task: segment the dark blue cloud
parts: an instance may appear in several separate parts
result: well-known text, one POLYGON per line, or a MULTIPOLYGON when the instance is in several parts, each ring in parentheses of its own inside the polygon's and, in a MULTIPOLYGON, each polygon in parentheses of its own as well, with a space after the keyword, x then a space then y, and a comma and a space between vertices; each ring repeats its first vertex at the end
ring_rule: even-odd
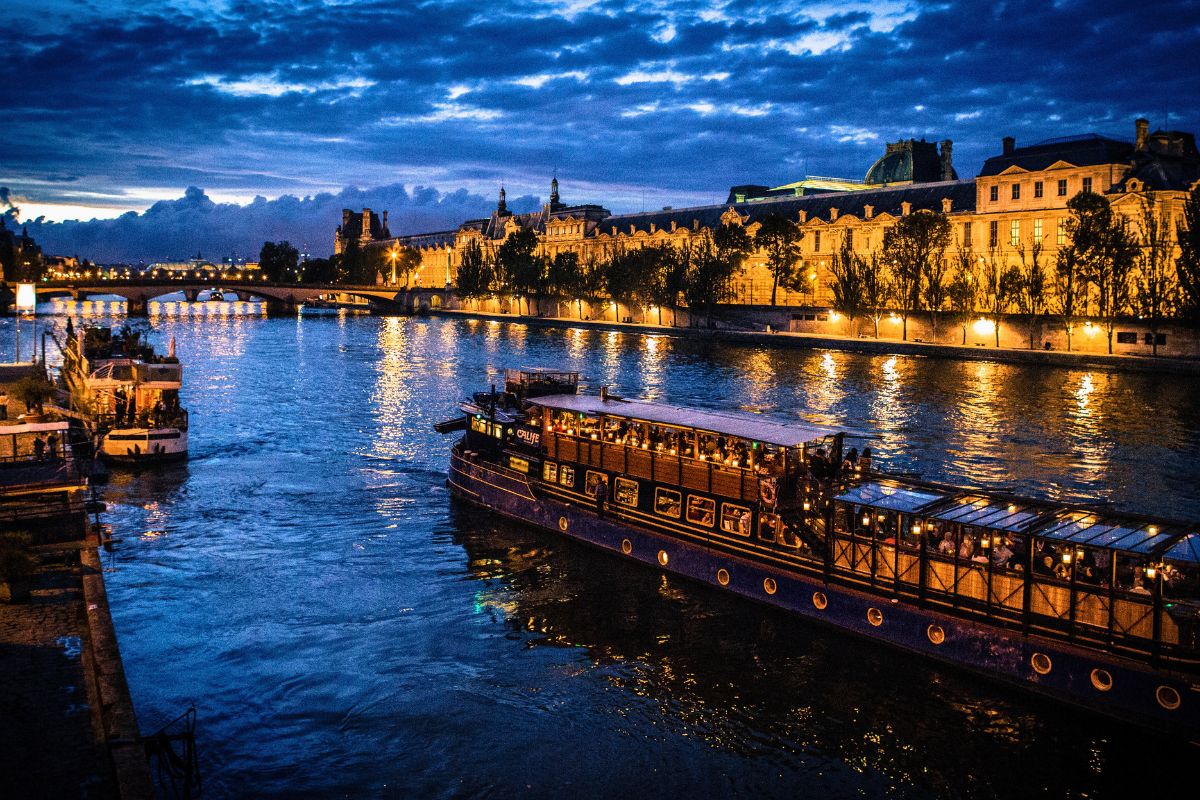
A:
POLYGON ((1200 4, 1186 0, 1138 4, 1100 0, 917 3, 913 0, 827 3, 533 0, 518 4, 276 1, 211 3, 177 0, 147 6, 132 0, 104 4, 46 0, 18 7, 0 35, 7 56, 0 68, 0 181, 31 202, 66 202, 83 194, 123 208, 136 196, 174 196, 190 183, 222 196, 310 194, 351 184, 461 187, 488 198, 501 180, 520 193, 541 193, 551 170, 591 195, 569 197, 633 211, 644 191, 669 205, 721 198, 733 182, 784 183, 808 173, 861 177, 889 138, 953 138, 959 174, 971 175, 1007 133, 1026 140, 1091 131, 1129 138, 1135 116, 1189 130, 1200 128, 1193 50, 1200 39, 1200 4))

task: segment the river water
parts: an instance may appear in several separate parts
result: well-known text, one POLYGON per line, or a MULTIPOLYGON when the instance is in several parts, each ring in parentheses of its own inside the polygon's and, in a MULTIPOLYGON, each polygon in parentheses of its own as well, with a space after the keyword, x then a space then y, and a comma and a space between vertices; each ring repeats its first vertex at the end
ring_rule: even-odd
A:
POLYGON ((1191 780, 1187 747, 794 619, 788 615, 625 562, 452 501, 444 487, 449 440, 430 425, 455 413, 456 400, 497 380, 505 365, 568 367, 624 395, 839 424, 876 432, 880 462, 940 479, 1182 517, 1200 517, 1200 397, 1188 379, 814 350, 773 350, 619 332, 541 329, 492 321, 347 316, 286 319, 177 313, 152 319, 160 349, 173 335, 186 368, 185 403, 192 415, 188 464, 155 473, 117 474, 105 493, 118 545, 104 559, 108 591, 141 727, 149 731, 195 703, 206 796, 578 797, 1122 797, 1191 780))

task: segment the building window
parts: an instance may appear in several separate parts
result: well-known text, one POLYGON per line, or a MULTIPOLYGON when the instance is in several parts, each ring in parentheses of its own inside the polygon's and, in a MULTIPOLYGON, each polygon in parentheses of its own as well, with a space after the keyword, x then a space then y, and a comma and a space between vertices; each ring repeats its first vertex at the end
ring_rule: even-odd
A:
POLYGON ((681 499, 681 494, 677 491, 661 488, 657 488, 655 498, 655 512, 661 515, 676 518, 680 517, 682 504, 681 499))
POLYGON ((963 225, 963 236, 962 243, 964 247, 969 247, 972 242, 972 222, 965 222, 963 225))
POLYGON ((1043 221, 1039 219, 1034 220, 1033 239, 1035 244, 1041 244, 1043 239, 1043 221))
POLYGON ((814 252, 820 252, 821 248, 821 231, 817 230, 819 231, 814 231, 814 252))
POLYGON ((509 456, 509 467, 514 470, 527 474, 531 468, 528 460, 514 456, 509 456))
POLYGON ((621 478, 616 478, 615 483, 615 499, 617 503, 629 507, 637 507, 638 503, 639 487, 637 481, 621 478))
POLYGON ((1057 182, 1057 194, 1059 197, 1063 197, 1067 195, 1067 179, 1059 179, 1057 182))
POLYGON ((852 250, 854 245, 853 242, 853 229, 847 229, 845 233, 845 245, 847 249, 852 250))
POLYGON ((726 532, 748 537, 750 533, 751 523, 751 516, 749 508, 729 503, 722 503, 721 529, 726 532))
POLYGON ((998 202, 998 186, 994 185, 989 188, 989 202, 998 202))
POLYGON ((1137 344, 1137 333, 1129 331, 1120 331, 1116 333, 1117 343, 1122 344, 1137 344))
POLYGON ((575 468, 563 465, 559 471, 559 483, 564 486, 571 488, 574 488, 575 480, 575 474, 574 469, 575 468))
POLYGON ((1042 198, 1044 194, 1044 185, 1042 181, 1034 181, 1034 198, 1042 198))
POLYGON ((1013 220, 1010 224, 1010 245, 1014 247, 1018 246, 1020 242, 1020 220, 1013 220))
POLYGON ((545 462, 543 466, 543 479, 548 482, 553 483, 557 481, 558 469, 557 464, 553 462, 545 462))
POLYGON ((1165 345, 1167 340, 1167 335, 1163 333, 1154 334, 1150 333, 1146 333, 1143 340, 1144 344, 1149 345, 1156 344, 1160 346, 1165 345))
POLYGON ((689 523, 697 524, 712 527, 715 520, 715 501, 707 498, 689 495, 686 518, 689 523))
POLYGON ((1011 196, 1013 200, 1020 200, 1020 183, 1014 183, 1011 187, 1011 196))
POLYGON ((989 221, 989 248, 995 248, 998 246, 998 221, 989 221))
POLYGON ((1088 177, 1082 178, 1082 192, 1092 192, 1092 178, 1088 177))
POLYGON ((1066 220, 1061 218, 1057 220, 1056 242, 1057 246, 1062 247, 1066 245, 1066 220))

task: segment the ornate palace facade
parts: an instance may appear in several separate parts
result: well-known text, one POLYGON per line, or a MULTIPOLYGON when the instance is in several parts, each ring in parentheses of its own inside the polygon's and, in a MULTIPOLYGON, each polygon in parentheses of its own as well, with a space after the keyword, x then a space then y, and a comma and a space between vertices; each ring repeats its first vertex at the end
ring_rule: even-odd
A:
MULTIPOLYGON (((497 207, 488 218, 466 221, 455 230, 393 237, 388 230, 387 213, 345 211, 334 240, 337 253, 353 238, 365 248, 413 247, 421 251, 423 261, 411 280, 416 286, 452 286, 460 254, 472 240, 493 251, 516 229, 536 230, 547 257, 568 249, 585 258, 621 247, 667 244, 682 246, 726 221, 746 227, 751 236, 767 214, 783 214, 803 227, 802 249, 808 292, 780 292, 780 304, 822 307, 832 303, 828 262, 846 240, 862 256, 880 250, 884 231, 900 217, 924 209, 946 213, 954 227, 957 248, 967 243, 975 253, 1016 263, 1021 250, 1040 242, 1045 264, 1052 265, 1058 248, 1066 242, 1067 200, 1081 191, 1094 191, 1108 198, 1117 211, 1136 221, 1146 200, 1153 203, 1173 236, 1187 192, 1200 180, 1200 157, 1192 133, 1149 130, 1147 121, 1138 119, 1131 142, 1093 135, 1053 139, 1020 148, 1007 136, 998 154, 987 159, 975 179, 959 180, 951 162, 951 142, 942 142, 940 154, 933 143, 911 140, 890 144, 862 182, 814 178, 774 189, 754 184, 734 187, 726 204, 617 215, 598 205, 570 205, 560 202, 557 179, 552 182, 549 202, 533 213, 509 213, 502 188, 497 207)), ((737 303, 768 303, 772 282, 761 253, 752 254, 737 285, 737 303)))

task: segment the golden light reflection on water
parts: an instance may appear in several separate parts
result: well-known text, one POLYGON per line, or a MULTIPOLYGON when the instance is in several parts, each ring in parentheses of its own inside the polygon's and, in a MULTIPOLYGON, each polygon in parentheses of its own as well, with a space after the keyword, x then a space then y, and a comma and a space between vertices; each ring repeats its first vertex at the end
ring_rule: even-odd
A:
POLYGON ((1098 481, 1107 471, 1111 458, 1110 454, 1113 444, 1106 433, 1103 407, 1092 397, 1111 396, 1109 385, 1112 376, 1103 372, 1097 376, 1088 371, 1081 376, 1071 393, 1074 403, 1068 403, 1067 421, 1074 445, 1074 460, 1070 467, 1082 473, 1085 480, 1091 482, 1098 481), (1103 391, 1098 394, 1097 383, 1101 383, 1103 391))
POLYGON ((661 400, 664 393, 667 360, 670 351, 669 340, 664 337, 652 335, 642 337, 642 345, 639 361, 639 376, 642 382, 642 394, 646 399, 655 400, 661 400))
POLYGON ((887 432, 902 431, 909 420, 911 413, 902 395, 905 387, 904 372, 908 362, 901 362, 897 356, 890 356, 881 362, 878 380, 873 381, 876 391, 870 405, 870 415, 874 424, 880 431, 887 432))

